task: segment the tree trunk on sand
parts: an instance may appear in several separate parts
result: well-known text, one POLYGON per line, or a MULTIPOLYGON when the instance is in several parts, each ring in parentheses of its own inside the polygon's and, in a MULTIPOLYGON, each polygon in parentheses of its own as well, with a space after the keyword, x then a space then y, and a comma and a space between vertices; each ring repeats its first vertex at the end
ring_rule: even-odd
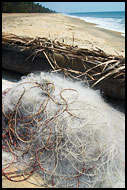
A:
MULTIPOLYGON (((19 73, 23 75, 25 75, 32 72, 41 71, 47 71, 52 70, 52 67, 45 55, 41 52, 40 52, 36 57, 34 53, 34 49, 30 49, 24 48, 20 45, 18 46, 15 44, 3 43, 2 46, 2 67, 5 69, 19 73)), ((106 78, 98 83, 94 88, 98 88, 105 93, 106 96, 117 99, 121 100, 125 100, 125 82, 120 82, 122 81, 112 78, 106 78)), ((68 59, 65 55, 54 53, 55 58, 56 62, 60 67, 65 68, 69 68, 74 70, 77 71, 77 70, 82 72, 84 68, 81 60, 77 58, 73 59, 74 60, 68 59)), ((90 86, 92 86, 94 82, 93 80, 90 84, 90 86)))

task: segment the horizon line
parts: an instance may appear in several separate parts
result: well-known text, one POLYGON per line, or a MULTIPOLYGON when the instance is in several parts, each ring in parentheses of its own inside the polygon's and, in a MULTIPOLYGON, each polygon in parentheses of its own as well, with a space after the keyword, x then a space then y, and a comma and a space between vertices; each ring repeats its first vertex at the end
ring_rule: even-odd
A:
POLYGON ((60 13, 91 13, 104 12, 125 12, 125 10, 121 11, 117 11, 119 10, 115 11, 93 11, 85 12, 87 11, 81 12, 57 12, 60 13))

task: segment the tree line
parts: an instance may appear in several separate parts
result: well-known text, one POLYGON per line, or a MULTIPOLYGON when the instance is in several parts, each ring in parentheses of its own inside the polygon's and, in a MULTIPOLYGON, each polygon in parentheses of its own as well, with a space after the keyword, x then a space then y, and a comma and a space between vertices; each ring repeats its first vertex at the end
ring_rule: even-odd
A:
POLYGON ((2 13, 55 13, 55 11, 53 11, 47 8, 43 7, 38 3, 35 4, 34 2, 2 2, 2 13))

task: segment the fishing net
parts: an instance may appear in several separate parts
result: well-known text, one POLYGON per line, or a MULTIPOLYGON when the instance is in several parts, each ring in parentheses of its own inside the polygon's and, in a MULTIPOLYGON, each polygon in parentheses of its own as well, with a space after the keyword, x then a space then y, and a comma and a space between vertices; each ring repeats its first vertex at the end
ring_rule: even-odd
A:
MULTIPOLYGON (((124 149, 121 153, 117 141, 117 134, 113 128, 122 126, 122 132, 119 132, 119 136, 123 137, 124 129, 124 121, 122 113, 114 115, 114 110, 104 103, 99 94, 87 87, 85 88, 76 83, 75 84, 68 80, 65 80, 58 76, 51 74, 39 73, 41 74, 31 74, 25 77, 12 88, 3 93, 2 102, 2 131, 3 168, 2 174, 9 180, 15 182, 27 180, 36 172, 41 177, 42 181, 40 182, 36 181, 36 185, 50 187, 78 187, 91 188, 114 187, 124 187, 124 157, 123 155, 124 149), (8 171, 8 169, 16 165, 17 166, 17 170, 8 171), (10 162, 6 160, 10 158, 10 162)), ((123 147, 124 143, 119 140, 119 144, 123 147)))

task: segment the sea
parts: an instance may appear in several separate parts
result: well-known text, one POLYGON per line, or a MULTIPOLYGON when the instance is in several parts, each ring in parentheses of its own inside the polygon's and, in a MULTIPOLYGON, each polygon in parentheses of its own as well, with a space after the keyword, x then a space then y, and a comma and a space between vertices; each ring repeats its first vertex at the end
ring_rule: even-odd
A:
POLYGON ((95 27, 97 27, 107 29, 112 31, 116 31, 121 33, 121 35, 125 37, 125 11, 114 11, 110 12, 84 12, 68 13, 64 13, 64 15, 73 17, 81 19, 87 22, 96 24, 95 27))

